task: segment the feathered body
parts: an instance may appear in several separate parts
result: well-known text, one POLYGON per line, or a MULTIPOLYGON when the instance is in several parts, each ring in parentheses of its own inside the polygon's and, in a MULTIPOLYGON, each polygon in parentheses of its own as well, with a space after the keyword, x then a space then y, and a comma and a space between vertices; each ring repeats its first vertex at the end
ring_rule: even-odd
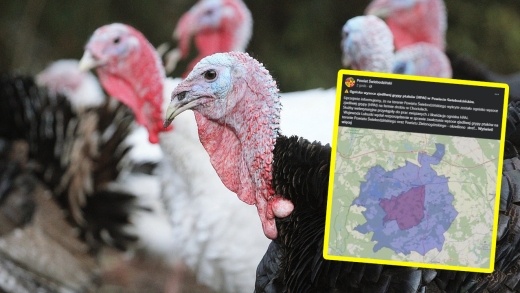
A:
POLYGON ((295 136, 289 138, 281 136, 277 140, 274 150, 273 169, 273 185, 277 194, 282 194, 294 204, 294 212, 286 218, 276 219, 279 236, 272 242, 257 270, 256 292, 417 292, 435 275, 434 271, 411 268, 323 260, 323 245, 331 151, 330 147, 308 141, 295 136))
MULTIPOLYGON (((165 155, 158 171, 161 177, 163 199, 166 203, 172 223, 173 236, 175 240, 173 253, 177 254, 196 275, 198 281, 217 291, 230 292, 251 292, 253 289, 256 267, 269 243, 261 231, 259 222, 253 207, 245 205, 236 200, 236 196, 223 185, 209 162, 209 158, 197 136, 196 124, 192 113, 186 113, 173 126, 174 130, 160 134, 160 145, 165 155)), ((178 82, 166 81, 169 96, 178 82)))
POLYGON ((119 173, 117 165, 127 151, 123 142, 126 136, 131 130, 132 113, 124 106, 114 101, 107 101, 95 107, 82 108, 80 112, 76 112, 67 98, 61 95, 48 95, 43 88, 37 87, 31 77, 15 77, 4 74, 2 78, 2 98, 0 135, 3 139, 12 141, 21 140, 27 143, 29 160, 33 162, 31 172, 51 190, 59 203, 69 211, 71 220, 81 227, 88 222, 85 233, 89 237, 99 233, 102 226, 95 228, 89 224, 99 219, 84 212, 88 202, 95 200, 105 200, 93 194, 109 190, 110 184, 116 180, 119 173))
MULTIPOLYGON (((519 219, 515 216, 519 207, 513 198, 518 184, 520 162, 517 156, 504 160, 503 182, 501 194, 501 202, 495 271, 491 274, 484 274, 437 270, 408 268, 324 260, 322 256, 326 205, 330 156, 330 148, 311 143, 301 138, 278 138, 274 151, 273 170, 273 184, 277 193, 286 195, 296 207, 290 216, 276 221, 280 236, 274 240, 259 266, 255 292, 520 292, 518 264, 520 253, 520 245, 515 227, 519 219)), ((511 105, 510 118, 518 112, 518 105, 511 105)))
MULTIPOLYGON (((99 284, 99 265, 95 258, 101 246, 107 244, 125 250, 138 239, 124 227, 129 226, 129 210, 135 209, 135 196, 124 191, 114 183, 119 175, 119 165, 128 149, 124 142, 126 136, 131 130, 132 113, 126 107, 113 100, 107 101, 98 97, 76 100, 75 89, 82 86, 81 79, 76 85, 65 81, 70 92, 60 89, 37 86, 32 77, 1 74, 0 79, 0 127, 2 188, 0 192, 0 216, 9 220, 1 224, 0 254, 3 264, 1 288, 6 292, 35 292, 34 288, 40 288, 46 292, 92 292, 99 284)), ((39 82, 45 85, 48 71, 39 76, 39 82)))

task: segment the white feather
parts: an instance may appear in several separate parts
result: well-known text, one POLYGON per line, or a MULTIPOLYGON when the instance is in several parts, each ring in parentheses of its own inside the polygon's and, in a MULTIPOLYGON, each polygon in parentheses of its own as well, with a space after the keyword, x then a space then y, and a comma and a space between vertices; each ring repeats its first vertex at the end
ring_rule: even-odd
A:
POLYGON ((137 163, 144 163, 148 162, 152 163, 156 163, 162 160, 163 156, 162 150, 159 145, 150 143, 148 139, 148 132, 144 126, 137 126, 135 130, 126 138, 126 143, 132 147, 128 153, 128 157, 132 162, 137 163))
MULTIPOLYGON (((140 246, 157 247, 153 250, 158 254, 164 252, 171 262, 181 259, 196 275, 198 281, 218 291, 233 293, 238 292, 253 292, 257 266, 271 241, 264 236, 255 206, 249 206, 240 201, 235 194, 226 188, 211 165, 208 155, 199 140, 196 122, 192 110, 179 115, 173 122, 173 131, 160 134, 160 146, 149 144, 147 130, 140 126, 130 136, 127 141, 133 149, 129 154, 133 162, 160 162, 156 176, 148 177, 127 175, 122 180, 126 188, 139 195, 143 194, 141 203, 145 206, 154 206, 153 199, 161 198, 166 205, 170 226, 164 228, 160 208, 154 210, 158 215, 137 211, 132 218, 135 225, 132 229, 140 236, 140 246), (156 151, 155 147, 160 147, 160 151, 156 151)), ((181 79, 165 79, 163 113, 168 106, 171 93, 181 79)))
POLYGON ((139 239, 137 244, 137 248, 145 251, 149 254, 153 255, 162 259, 169 265, 174 265, 177 258, 173 250, 175 240, 169 217, 165 210, 160 198, 161 192, 161 184, 160 179, 157 175, 137 174, 129 174, 120 179, 121 185, 126 190, 131 192, 138 197, 138 205, 152 210, 152 213, 148 210, 135 210, 131 215, 130 221, 133 224, 127 227, 127 233, 138 235, 139 239))

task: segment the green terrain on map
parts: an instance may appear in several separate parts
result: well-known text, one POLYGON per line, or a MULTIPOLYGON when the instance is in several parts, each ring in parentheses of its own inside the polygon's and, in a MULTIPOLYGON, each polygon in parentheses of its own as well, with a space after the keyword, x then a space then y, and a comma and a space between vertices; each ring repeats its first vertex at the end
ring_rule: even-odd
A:
POLYGON ((422 263, 464 267, 489 268, 497 188, 496 184, 500 141, 496 140, 415 133, 344 127, 339 127, 330 224, 328 255, 422 263), (401 195, 410 197, 420 193, 424 198, 424 210, 410 203, 414 210, 416 218, 413 222, 401 214, 391 215, 389 211, 398 194, 390 195, 392 186, 386 187, 385 182, 367 182, 369 174, 381 176, 394 185, 402 189, 401 195), (401 171, 401 176, 414 178, 420 175, 435 179, 422 187, 418 185, 415 193, 406 193, 400 181, 386 177, 401 171), (421 166, 419 157, 439 162, 421 166), (366 199, 378 197, 379 202, 368 205, 362 204, 366 199), (431 190, 438 186, 445 186, 444 192, 438 193, 431 190), (362 184, 370 191, 360 193, 362 184), (435 211, 436 215, 430 215, 428 211, 435 211), (445 201, 438 196, 448 196, 445 201), (437 217, 435 222, 430 216, 437 217), (392 226, 394 230, 385 228, 392 226))

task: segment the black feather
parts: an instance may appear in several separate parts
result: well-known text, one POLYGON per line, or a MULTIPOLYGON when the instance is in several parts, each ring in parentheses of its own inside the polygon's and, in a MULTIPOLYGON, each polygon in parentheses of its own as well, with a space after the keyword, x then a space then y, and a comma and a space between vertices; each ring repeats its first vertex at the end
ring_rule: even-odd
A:
POLYGON ((33 194, 38 180, 31 174, 28 159, 28 149, 27 144, 23 141, 8 141, 0 138, 0 236, 8 233, 17 228, 23 227, 32 220, 35 209, 35 204, 33 194))
POLYGON ((113 191, 109 189, 110 184, 116 180, 120 171, 118 166, 128 151, 129 147, 124 147, 124 141, 132 129, 134 116, 127 107, 110 99, 100 106, 87 109, 80 113, 76 113, 66 96, 48 94, 46 89, 37 87, 32 77, 0 74, 0 160, 0 205, 3 196, 13 188, 14 176, 21 172, 27 172, 50 190, 62 209, 67 212, 69 222, 80 229, 83 240, 96 240, 88 244, 98 247, 104 239, 99 233, 106 230, 114 238, 110 244, 123 249, 136 239, 136 235, 127 235, 123 227, 128 224, 129 212, 135 207, 135 199, 133 195, 113 191), (11 151, 10 146, 17 141, 23 141, 28 147, 28 155, 25 160, 31 162, 31 168, 23 167, 21 162, 6 159, 7 153, 3 150, 11 151), (65 176, 71 167, 78 167, 69 164, 92 164, 90 174, 85 174, 91 179, 78 177, 76 181, 65 176), (92 189, 85 189, 86 205, 77 207, 76 194, 82 194, 83 190, 78 190, 78 181, 92 182, 92 189), (85 137, 80 128, 83 123, 96 123, 92 137, 85 137), (72 216, 74 208, 81 211, 86 222, 81 222, 72 216), (73 153, 81 158, 73 163, 69 160, 73 153), (77 142, 79 146, 75 151, 71 144, 77 142), (86 117, 95 118, 85 122, 86 117))
POLYGON ((274 151, 273 168, 273 185, 275 192, 292 201, 295 208, 291 215, 282 219, 276 219, 279 236, 274 240, 259 266, 257 274, 262 279, 257 279, 256 292, 416 292, 420 291, 431 278, 423 277, 421 270, 368 264, 329 261, 322 258, 325 219, 331 149, 318 143, 312 143, 301 138, 280 136, 277 140, 274 151), (281 259, 274 273, 271 269, 267 275, 265 267, 275 258, 281 259), (264 284, 277 284, 277 286, 268 286, 264 284))

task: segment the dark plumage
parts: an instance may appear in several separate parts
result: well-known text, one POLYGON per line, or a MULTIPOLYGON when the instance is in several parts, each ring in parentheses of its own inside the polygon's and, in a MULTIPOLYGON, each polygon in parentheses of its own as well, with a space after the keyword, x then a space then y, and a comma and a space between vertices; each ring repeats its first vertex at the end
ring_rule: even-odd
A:
POLYGON ((0 74, 0 261, 1 265, 0 292, 36 292, 34 288, 47 292, 57 292, 65 289, 74 292, 90 292, 96 289, 99 270, 96 264, 96 253, 102 244, 108 244, 123 250, 136 241, 136 237, 125 232, 122 227, 129 224, 129 212, 136 207, 136 197, 113 184, 120 172, 119 165, 128 150, 124 141, 132 127, 133 116, 127 107, 113 100, 107 101, 98 106, 75 108, 67 97, 37 86, 31 77, 0 74), (49 266, 46 259, 53 259, 55 263, 49 266), (20 285, 12 287, 11 281, 20 285), (21 229, 13 234, 15 228, 21 229))
POLYGON ((508 112, 508 116, 506 130, 506 140, 504 154, 504 158, 511 158, 519 156, 519 152, 518 147, 520 147, 520 101, 509 102, 508 112))
POLYGON ((16 228, 21 227, 31 221, 35 208, 35 202, 32 194, 36 188, 37 180, 31 173, 27 166, 28 156, 28 144, 24 141, 11 141, 0 138, 0 236, 10 232, 16 228))
POLYGON ((276 218, 279 235, 272 243, 258 267, 257 273, 256 292, 375 292, 419 292, 432 277, 432 270, 419 270, 414 268, 385 266, 359 263, 328 261, 323 258, 323 245, 330 163, 331 148, 327 145, 323 146, 316 142, 312 143, 302 138, 278 136, 274 150, 273 167, 273 186, 276 192, 294 203, 294 212, 286 218, 276 218))
MULTIPOLYGON (((80 113, 74 113, 70 102, 62 95, 48 95, 44 89, 37 87, 31 77, 11 76, 4 74, 1 81, 0 119, 0 137, 13 142, 12 152, 18 152, 14 147, 19 146, 24 142, 28 150, 28 158, 31 172, 51 190, 62 207, 71 210, 70 220, 84 228, 83 233, 100 241, 99 231, 105 226, 95 222, 100 217, 90 217, 82 212, 99 213, 95 207, 101 208, 106 216, 108 212, 125 215, 124 211, 116 209, 128 202, 132 202, 134 195, 107 189, 110 183, 116 180, 120 169, 115 167, 121 161, 128 149, 123 142, 130 130, 134 118, 128 108, 112 100, 98 107, 87 108, 80 113), (123 203, 120 205, 111 205, 110 210, 103 207, 114 201, 123 203), (81 222, 83 217, 89 217, 90 221, 87 225, 81 222), (85 197, 86 204, 82 203, 80 197, 85 197), (82 170, 83 164, 88 165, 82 170)), ((117 244, 122 249, 125 245, 125 239, 121 238, 117 244)), ((115 218, 122 222, 127 221, 122 215, 115 218)), ((11 160, 21 169, 21 162, 11 160)))

